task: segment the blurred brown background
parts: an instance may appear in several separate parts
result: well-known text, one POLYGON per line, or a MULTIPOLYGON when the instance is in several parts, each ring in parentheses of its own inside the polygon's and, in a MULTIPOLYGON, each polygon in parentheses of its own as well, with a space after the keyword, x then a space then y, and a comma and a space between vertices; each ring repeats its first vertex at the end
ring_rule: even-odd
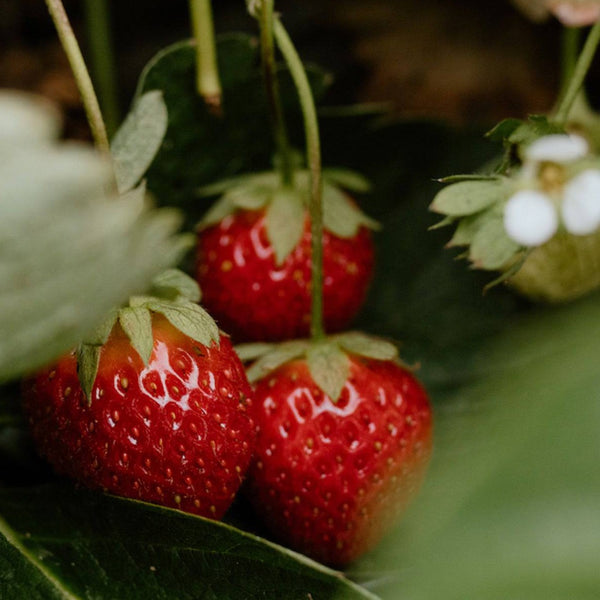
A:
MULTIPOLYGON (((321 63, 337 76, 328 101, 336 103, 359 101, 391 102, 396 113, 405 116, 427 116, 459 123, 489 124, 502 118, 546 111, 551 108, 558 84, 560 30, 556 22, 530 23, 506 0, 302 0, 281 0, 276 3, 304 58, 321 63)), ((43 0, 0 0, 0 85, 38 91, 60 102, 68 115, 67 136, 86 137, 87 131, 77 92, 43 0)), ((186 1, 117 2, 113 0, 110 4, 116 53, 120 106, 126 109, 142 66, 161 47, 189 35, 188 8, 186 1)), ((242 30, 255 31, 254 23, 246 14, 243 0, 221 0, 215 4, 218 31, 242 30)), ((65 4, 85 51, 86 36, 83 20, 85 1, 66 0, 65 4)))

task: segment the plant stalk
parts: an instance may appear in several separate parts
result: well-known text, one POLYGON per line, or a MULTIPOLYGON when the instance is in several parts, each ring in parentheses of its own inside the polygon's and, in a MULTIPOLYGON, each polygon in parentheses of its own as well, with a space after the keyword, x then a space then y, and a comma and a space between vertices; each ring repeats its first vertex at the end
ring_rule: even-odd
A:
POLYGON ((87 69, 76 38, 61 0, 45 0, 60 40, 69 62, 82 98, 87 118, 96 147, 102 154, 110 155, 110 149, 105 124, 89 73, 87 69))
POLYGON ((592 27, 573 70, 571 78, 567 85, 553 119, 555 123, 562 127, 566 125, 570 112, 579 93, 582 88, 587 74, 591 65, 600 41, 600 20, 592 27))
POLYGON ((274 0, 262 0, 259 16, 262 66, 263 76, 274 136, 279 160, 278 165, 283 186, 292 186, 294 171, 292 156, 281 100, 280 91, 277 75, 273 35, 274 5, 274 0))
POLYGON ((211 0, 190 0, 189 3, 193 35, 196 43, 196 87, 199 95, 203 97, 208 107, 217 113, 221 111, 222 91, 218 68, 213 14, 211 0))
POLYGON ((110 13, 107 0, 85 0, 85 17, 89 50, 93 76, 100 100, 100 104, 102 109, 109 138, 114 134, 119 124, 120 116, 116 79, 115 81, 116 66, 113 48, 112 34, 110 24, 110 13))
POLYGON ((311 336, 314 341, 324 338, 323 313, 323 249, 322 238, 323 234, 322 181, 321 152, 319 130, 316 108, 309 81, 301 60, 288 34, 278 17, 275 16, 273 22, 275 40, 287 64, 297 90, 303 115, 306 141, 307 159, 310 175, 310 203, 309 208, 311 220, 311 248, 312 278, 311 295, 312 301, 311 324, 311 336))

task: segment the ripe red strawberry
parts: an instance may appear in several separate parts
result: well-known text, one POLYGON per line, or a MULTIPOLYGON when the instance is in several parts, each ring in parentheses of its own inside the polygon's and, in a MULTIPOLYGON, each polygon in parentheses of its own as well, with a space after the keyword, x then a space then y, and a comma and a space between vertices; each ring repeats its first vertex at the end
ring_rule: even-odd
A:
MULTIPOLYGON (((291 339, 308 336, 310 326, 311 244, 310 220, 303 206, 302 190, 277 189, 278 182, 266 179, 267 173, 253 186, 246 184, 226 193, 217 208, 202 225, 198 235, 196 276, 203 293, 203 302, 219 324, 238 341, 291 339)), ((323 238, 323 255, 324 285, 323 296, 325 329, 330 332, 339 331, 347 326, 362 306, 372 274, 374 262, 374 248, 369 229, 375 223, 360 213, 347 195, 330 185, 326 185, 324 197, 325 209, 325 228, 323 238)))
POLYGON ((391 360, 376 360, 352 354, 347 355, 348 375, 336 403, 316 385, 309 366, 312 360, 309 349, 308 358, 300 358, 287 362, 260 380, 254 390, 259 431, 255 459, 249 473, 249 493, 256 510, 265 523, 282 542, 320 561, 335 566, 343 566, 374 546, 416 493, 423 478, 431 451, 432 417, 425 391, 411 373, 391 360))
MULTIPOLYGON (((24 405, 35 441, 41 453, 59 473, 75 479, 91 488, 99 488, 116 494, 172 507, 211 518, 221 518, 231 503, 250 462, 255 440, 255 426, 250 414, 252 392, 241 363, 228 338, 224 335, 205 345, 183 333, 170 322, 169 303, 146 300, 157 312, 151 311, 151 353, 147 365, 133 345, 141 337, 125 335, 120 317, 100 351, 97 371, 88 401, 78 377, 76 353, 71 353, 24 383, 24 405)), ((181 316, 187 307, 179 300, 175 309, 181 316)))

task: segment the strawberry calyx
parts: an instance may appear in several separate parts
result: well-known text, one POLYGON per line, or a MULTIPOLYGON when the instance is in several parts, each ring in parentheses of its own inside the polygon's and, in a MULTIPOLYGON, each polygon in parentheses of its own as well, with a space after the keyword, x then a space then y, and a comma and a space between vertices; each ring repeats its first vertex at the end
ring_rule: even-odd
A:
MULTIPOLYGON (((294 179, 292 185, 283 185, 278 171, 268 171, 235 177, 202 188, 197 192, 202 196, 222 195, 197 226, 199 231, 214 225, 239 210, 259 211, 263 209, 266 213, 265 226, 268 239, 274 249, 277 264, 281 266, 302 238, 310 200, 310 175, 308 169, 294 171, 294 179)), ((343 189, 358 193, 364 193, 370 191, 370 183, 360 174, 346 169, 328 169, 323 171, 323 220, 324 228, 340 238, 353 238, 361 227, 377 230, 380 225, 361 211, 343 189)))
POLYGON ((235 349, 243 362, 253 362, 247 370, 248 381, 254 383, 264 378, 283 365, 294 360, 302 359, 306 360, 310 374, 315 383, 334 403, 338 401, 350 374, 350 354, 370 359, 385 361, 399 361, 397 346, 390 342, 358 331, 350 331, 316 340, 303 339, 290 341, 279 344, 256 343, 238 345, 235 349))
POLYGON ((78 372, 81 385, 87 400, 91 404, 91 392, 97 375, 101 349, 107 341, 114 326, 118 323, 133 347, 147 366, 150 360, 154 343, 152 328, 152 313, 158 313, 165 317, 173 326, 187 336, 205 346, 209 346, 219 340, 219 329, 212 317, 198 304, 201 298, 200 288, 193 278, 176 269, 168 269, 154 278, 147 295, 130 297, 127 305, 112 311, 98 328, 82 342, 77 350, 78 372))

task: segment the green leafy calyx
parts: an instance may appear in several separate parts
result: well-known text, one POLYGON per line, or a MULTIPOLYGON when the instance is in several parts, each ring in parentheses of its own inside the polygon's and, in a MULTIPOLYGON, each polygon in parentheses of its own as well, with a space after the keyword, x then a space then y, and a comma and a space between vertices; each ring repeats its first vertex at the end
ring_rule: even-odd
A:
POLYGON ((90 403, 92 389, 98 370, 102 346, 106 343, 114 326, 118 323, 145 364, 150 361, 154 342, 152 327, 152 313, 160 313, 176 328, 184 334, 203 345, 208 346, 219 340, 219 331, 217 325, 207 312, 196 303, 200 300, 200 291, 196 282, 186 274, 176 269, 168 269, 154 278, 148 295, 131 297, 128 305, 113 311, 101 325, 80 346, 77 350, 79 379, 86 397, 90 403))
POLYGON ((247 370, 248 379, 253 383, 269 375, 287 363, 296 360, 306 360, 311 376, 316 384, 332 401, 337 402, 348 379, 350 372, 350 355, 371 359, 387 361, 399 359, 396 346, 390 342, 359 332, 347 332, 327 337, 320 341, 296 340, 279 344, 248 344, 236 346, 236 351, 243 361, 254 361, 247 370))
MULTIPOLYGON (((215 225, 228 216, 239 210, 265 210, 267 236, 275 251, 276 263, 281 265, 300 241, 308 214, 308 207, 310 196, 310 178, 307 170, 298 170, 294 175, 294 186, 283 186, 279 174, 274 171, 263 172, 229 179, 201 188, 198 192, 201 196, 222 195, 206 214, 198 226, 200 230, 215 225)), ((323 214, 324 228, 340 238, 350 238, 356 235, 361 226, 377 230, 378 223, 364 214, 342 188, 358 193, 364 193, 370 190, 370 183, 360 174, 342 169, 324 170, 323 201, 323 214)))

